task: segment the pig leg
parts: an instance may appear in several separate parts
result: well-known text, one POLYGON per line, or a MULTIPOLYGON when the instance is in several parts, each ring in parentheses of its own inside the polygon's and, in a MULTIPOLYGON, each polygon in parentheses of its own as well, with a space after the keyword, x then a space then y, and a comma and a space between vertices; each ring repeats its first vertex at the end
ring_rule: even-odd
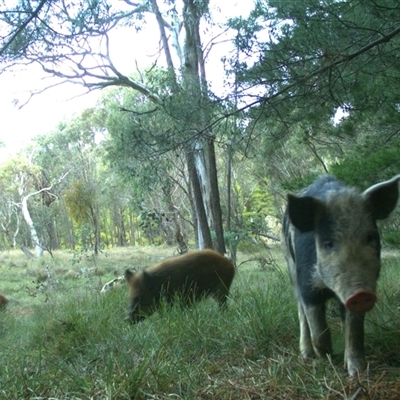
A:
POLYGON ((365 371, 366 363, 364 349, 364 323, 365 313, 357 314, 351 313, 347 311, 345 317, 345 353, 344 362, 350 376, 355 376, 359 372, 365 371))
POLYGON ((300 340, 300 346, 303 357, 307 358, 316 354, 321 357, 325 357, 326 355, 331 353, 332 348, 330 331, 325 318, 325 303, 320 303, 322 304, 310 305, 301 304, 301 310, 299 306, 300 325, 301 329, 300 340))
POLYGON ((309 326, 304 311, 303 306, 299 300, 298 305, 298 314, 300 325, 300 350, 302 355, 304 359, 314 358, 315 354, 314 349, 312 345, 311 336, 309 326))

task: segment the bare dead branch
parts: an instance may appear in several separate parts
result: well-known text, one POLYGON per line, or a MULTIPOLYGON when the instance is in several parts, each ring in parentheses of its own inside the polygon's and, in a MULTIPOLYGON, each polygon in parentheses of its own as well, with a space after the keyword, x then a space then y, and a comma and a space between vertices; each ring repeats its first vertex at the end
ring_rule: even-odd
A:
POLYGON ((71 170, 68 170, 67 172, 60 177, 58 179, 55 183, 47 187, 41 189, 37 191, 27 194, 24 198, 27 200, 32 196, 39 194, 43 192, 47 192, 50 195, 57 196, 49 192, 53 188, 53 186, 58 184, 68 175, 71 170))

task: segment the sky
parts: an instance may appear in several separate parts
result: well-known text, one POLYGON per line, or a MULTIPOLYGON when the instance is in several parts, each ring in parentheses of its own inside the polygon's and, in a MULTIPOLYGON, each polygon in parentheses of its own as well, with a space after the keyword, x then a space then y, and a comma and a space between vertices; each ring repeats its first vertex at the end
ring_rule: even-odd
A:
MULTIPOLYGON (((11 73, 0 74, 0 140, 5 146, 0 149, 0 163, 28 145, 31 139, 38 135, 48 133, 57 126, 57 124, 65 119, 69 119, 84 109, 93 106, 102 92, 97 90, 88 94, 80 95, 86 91, 82 86, 71 84, 64 84, 48 90, 34 96, 21 108, 15 105, 15 98, 22 104, 29 98, 29 91, 36 88, 45 88, 49 82, 49 77, 43 74, 40 69, 31 67, 27 70, 11 73)), ((126 32, 122 31, 115 33, 111 40, 112 61, 122 73, 129 74, 135 69, 135 60, 143 67, 150 65, 156 51, 158 43, 158 28, 149 24, 147 30, 140 33, 130 32, 129 35, 136 35, 132 46, 127 46, 126 37, 126 32)), ((211 0, 210 4, 220 11, 212 15, 224 21, 228 16, 247 15, 252 7, 252 2, 248 0, 240 0, 227 2, 226 0, 211 0)), ((222 53, 220 44, 211 54, 214 64, 212 69, 214 81, 214 86, 222 82, 223 68, 220 59, 222 53)))

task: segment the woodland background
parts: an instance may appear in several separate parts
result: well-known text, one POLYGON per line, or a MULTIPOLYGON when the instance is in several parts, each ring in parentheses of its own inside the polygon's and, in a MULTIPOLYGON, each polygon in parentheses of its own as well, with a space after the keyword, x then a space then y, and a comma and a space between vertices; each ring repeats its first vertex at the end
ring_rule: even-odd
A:
MULTIPOLYGON (((394 0, 326 1, 308 0, 254 1, 249 16, 239 6, 250 1, 184 0, 0 0, 0 75, 36 67, 50 80, 49 87, 72 83, 89 92, 102 90, 97 103, 39 136, 15 156, 0 164, 0 292, 11 300, 0 316, 0 399, 130 399, 222 399, 263 399, 388 400, 400 398, 399 223, 398 215, 382 226, 384 248, 377 304, 366 317, 365 337, 368 371, 350 380, 343 368, 344 339, 338 310, 330 303, 327 309, 335 349, 331 359, 306 362, 299 356, 297 308, 279 243, 279 226, 287 193, 299 190, 321 173, 332 173, 345 182, 363 189, 400 172, 400 4, 394 0), (225 314, 211 301, 204 301, 189 310, 165 307, 135 327, 126 323, 126 286, 101 296, 101 285, 130 267, 140 268, 185 250, 212 246, 223 254, 227 250, 238 266, 225 314), (136 34, 151 24, 158 35, 158 52, 154 62, 144 67, 128 57, 139 43, 136 34), (127 33, 119 45, 126 46, 126 64, 123 71, 113 57, 113 37, 119 29, 127 33), (212 54, 226 73, 218 79, 212 54), (235 7, 236 17, 223 18, 227 13, 235 7)), ((39 98, 45 87, 31 94, 39 98)))
MULTIPOLYGON (((98 0, 72 1, 42 1, 0 2, 0 73, 36 65, 60 84, 67 81, 79 84, 88 91, 103 89, 97 104, 39 136, 18 154, 0 165, 0 250, 23 247, 37 250, 35 255, 63 248, 94 255, 109 247, 157 244, 196 248, 213 247, 222 252, 228 250, 235 259, 237 247, 249 242, 279 239, 279 224, 287 192, 298 190, 321 173, 332 173, 345 182, 363 188, 400 172, 400 7, 397 1, 255 1, 253 10, 247 18, 240 16, 216 23, 213 16, 219 6, 220 15, 229 4, 202 0, 165 1, 149 0, 139 2, 98 0), (113 64, 109 44, 110 33, 121 27, 139 31, 152 22, 159 32, 159 59, 147 68, 131 66, 132 74, 124 74, 113 64), (229 32, 233 45, 227 53, 219 55, 227 76, 220 82, 218 94, 209 83, 214 71, 207 64, 208 55, 222 44, 221 32, 229 32)), ((385 228, 384 243, 397 244, 399 239, 399 219, 394 219, 385 228)), ((126 46, 135 46, 134 34, 126 39, 126 46)))

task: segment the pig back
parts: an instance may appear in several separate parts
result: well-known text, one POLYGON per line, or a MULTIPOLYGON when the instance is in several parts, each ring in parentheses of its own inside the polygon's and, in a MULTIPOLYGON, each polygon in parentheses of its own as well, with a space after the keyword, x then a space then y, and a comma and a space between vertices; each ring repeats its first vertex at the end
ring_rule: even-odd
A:
POLYGON ((151 279, 157 291, 163 290, 170 292, 176 292, 186 288, 195 288, 199 292, 204 292, 216 290, 222 287, 229 289, 235 273, 235 269, 232 263, 225 257, 215 251, 207 249, 201 251, 191 252, 184 255, 167 259, 145 269, 145 272, 151 279))

